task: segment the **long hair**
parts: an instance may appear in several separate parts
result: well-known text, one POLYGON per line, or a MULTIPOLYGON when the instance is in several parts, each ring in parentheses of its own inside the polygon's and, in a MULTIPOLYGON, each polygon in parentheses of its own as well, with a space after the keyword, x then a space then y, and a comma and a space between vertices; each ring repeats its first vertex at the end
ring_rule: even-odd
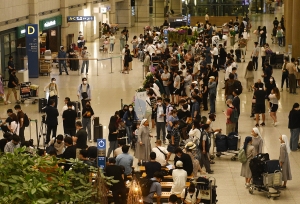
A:
POLYGON ((280 101, 280 93, 278 88, 276 87, 273 88, 273 93, 274 93, 278 101, 279 99, 280 101))
POLYGON ((243 148, 246 153, 247 147, 249 142, 252 141, 252 137, 251 136, 247 136, 245 139, 244 143, 244 147, 243 148))
POLYGON ((248 72, 249 71, 253 71, 254 67, 253 69, 253 62, 251 61, 249 61, 247 67, 248 72))
POLYGON ((109 125, 109 129, 112 129, 116 127, 117 117, 115 116, 111 116, 110 119, 109 125))

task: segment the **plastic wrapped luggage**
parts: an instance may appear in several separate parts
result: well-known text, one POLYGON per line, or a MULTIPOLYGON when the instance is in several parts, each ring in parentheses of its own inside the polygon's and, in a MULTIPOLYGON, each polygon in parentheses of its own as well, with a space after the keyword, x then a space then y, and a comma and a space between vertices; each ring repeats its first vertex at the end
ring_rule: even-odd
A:
POLYGON ((217 133, 215 141, 216 145, 217 152, 224 152, 228 150, 227 141, 227 137, 226 135, 218 134, 217 133))
POLYGON ((233 133, 229 133, 229 135, 227 137, 227 142, 228 150, 232 150, 237 151, 238 149, 238 140, 239 142, 238 134, 235 132, 231 132, 233 133))
POLYGON ((275 173, 273 172, 278 171, 282 170, 280 168, 279 160, 267 160, 269 161, 265 161, 264 164, 264 173, 275 173))

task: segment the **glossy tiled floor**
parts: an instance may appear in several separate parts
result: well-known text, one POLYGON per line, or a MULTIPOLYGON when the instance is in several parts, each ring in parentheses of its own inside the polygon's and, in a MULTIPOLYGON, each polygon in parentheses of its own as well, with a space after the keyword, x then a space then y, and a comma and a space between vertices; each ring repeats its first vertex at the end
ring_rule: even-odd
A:
MULTIPOLYGON (((142 83, 142 63, 135 58, 133 62, 133 71, 128 75, 120 74, 120 58, 114 58, 112 62, 112 74, 111 71, 111 63, 109 60, 99 61, 97 66, 97 61, 91 61, 89 75, 87 76, 89 84, 92 86, 92 106, 95 112, 95 115, 100 117, 100 121, 104 126, 104 137, 106 138, 108 133, 107 128, 110 116, 121 107, 121 99, 127 104, 131 103, 136 90, 142 83)), ((281 197, 274 201, 266 198, 265 194, 256 191, 254 195, 250 195, 244 185, 244 178, 240 176, 240 172, 241 164, 236 161, 231 161, 229 157, 224 156, 215 159, 216 164, 211 167, 215 172, 214 177, 216 178, 218 187, 217 189, 218 199, 220 204, 241 204, 254 203, 258 204, 273 203, 277 203, 292 204, 300 202, 299 186, 300 180, 298 176, 300 172, 300 162, 299 160, 300 152, 293 152, 289 154, 293 179, 287 183, 288 188, 281 193, 281 197)), ((280 134, 286 134, 290 136, 287 126, 288 120, 288 114, 294 102, 299 101, 299 95, 291 95, 284 90, 281 97, 278 112, 279 124, 276 128, 271 125, 272 120, 270 116, 266 116, 266 126, 259 128, 262 134, 264 141, 264 151, 270 154, 271 159, 277 159, 279 156, 279 142, 278 138, 280 134)), ((58 107, 60 112, 63 105, 63 101, 64 97, 69 96, 72 100, 76 100, 77 96, 77 88, 81 81, 81 76, 74 72, 70 72, 69 76, 64 75, 58 76, 58 71, 55 67, 50 77, 44 76, 34 79, 30 79, 32 83, 40 85, 39 95, 44 96, 43 87, 49 83, 51 77, 55 77, 59 88, 59 100, 58 107)), ((251 130, 255 123, 252 119, 249 118, 250 113, 252 93, 245 91, 240 96, 241 100, 240 133, 243 142, 244 137, 250 135, 251 130)), ((225 130, 225 117, 221 111, 225 109, 224 96, 224 91, 220 85, 218 90, 217 103, 217 118, 214 127, 219 127, 225 130)), ((267 14, 263 15, 255 15, 251 16, 253 29, 260 25, 266 26, 270 32, 273 26, 271 22, 275 19, 273 14, 267 14)), ((88 49, 94 58, 106 58, 109 56, 118 56, 119 53, 109 55, 98 52, 99 44, 97 39, 94 43, 87 43, 88 49)), ((41 116, 38 112, 37 104, 34 105, 25 103, 22 108, 31 118, 40 120, 41 116)), ((240 63, 238 70, 239 78, 245 87, 244 73, 247 63, 240 63)), ((142 31, 144 24, 137 27, 129 28, 131 38, 135 35, 139 35, 142 31)), ((250 60, 250 55, 253 48, 254 37, 251 33, 252 38, 248 44, 248 49, 246 61, 250 60)), ((6 117, 6 109, 13 108, 13 104, 5 106, 1 104, 0 114, 1 118, 6 117)), ((274 70, 274 77, 279 85, 281 78, 281 70, 274 70)), ((260 78, 262 72, 260 68, 255 74, 255 81, 260 78)), ((62 120, 59 116, 59 124, 58 133, 63 133, 62 128, 62 120)), ((284 51, 280 48, 276 45, 271 45, 273 51, 284 51)), ((276 17, 281 17, 280 8, 275 13, 276 17)), ((29 139, 29 129, 26 129, 25 136, 29 139)), ((223 78, 224 73, 220 71, 220 79, 223 78)), ((35 137, 35 128, 32 131, 32 137, 35 137)), ((116 50, 119 51, 119 45, 117 41, 116 50)), ((271 44, 270 36, 266 41, 271 44)), ((154 145, 154 138, 151 143, 154 145)), ((137 162, 135 161, 135 167, 137 162)))

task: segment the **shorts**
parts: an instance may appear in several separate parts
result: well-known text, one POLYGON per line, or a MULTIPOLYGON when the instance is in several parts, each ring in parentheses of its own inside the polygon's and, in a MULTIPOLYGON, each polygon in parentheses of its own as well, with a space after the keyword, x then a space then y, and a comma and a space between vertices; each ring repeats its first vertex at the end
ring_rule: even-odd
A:
POLYGON ((265 113, 265 104, 255 104, 255 114, 260 114, 265 113))
POLYGON ((8 94, 11 94, 12 92, 15 93, 17 92, 15 87, 13 88, 8 88, 8 94))
POLYGON ((151 119, 155 119, 156 115, 156 112, 152 110, 151 117, 151 119))
POLYGON ((168 86, 164 86, 165 93, 168 97, 170 95, 170 91, 168 86))
POLYGON ((174 88, 173 94, 176 95, 180 95, 181 90, 180 89, 176 89, 174 88))
POLYGON ((270 103, 270 112, 276 112, 278 109, 278 104, 274 104, 270 103))
POLYGON ((128 69, 129 65, 129 61, 128 60, 124 60, 124 67, 127 67, 128 69))

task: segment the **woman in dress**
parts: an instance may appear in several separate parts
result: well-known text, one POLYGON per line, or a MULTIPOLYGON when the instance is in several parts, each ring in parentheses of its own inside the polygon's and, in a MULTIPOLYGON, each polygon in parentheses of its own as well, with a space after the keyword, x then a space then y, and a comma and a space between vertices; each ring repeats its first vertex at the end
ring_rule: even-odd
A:
POLYGON ((141 163, 140 161, 150 161, 150 154, 151 150, 150 137, 153 137, 150 135, 149 128, 149 123, 147 119, 143 119, 141 122, 138 132, 138 136, 135 154, 135 156, 138 160, 138 165, 142 164, 141 163))
POLYGON ((196 178, 198 177, 197 174, 200 169, 200 174, 206 174, 206 172, 201 169, 199 161, 197 158, 197 150, 196 146, 197 146, 196 144, 192 142, 188 142, 185 146, 185 148, 184 152, 190 156, 193 163, 193 177, 196 178))
POLYGON ((286 188, 287 180, 292 180, 292 176, 290 166, 289 157, 289 153, 291 152, 288 139, 286 135, 281 135, 279 138, 281 144, 280 147, 280 151, 279 162, 282 169, 282 181, 284 182, 282 186, 282 188, 286 188))
POLYGON ((254 68, 253 63, 254 62, 250 61, 249 62, 246 69, 245 68, 245 73, 244 77, 246 80, 246 86, 248 90, 248 92, 249 92, 253 90, 252 87, 254 83, 254 68))
POLYGON ((272 124, 275 126, 277 126, 278 122, 277 121, 277 117, 276 113, 278 108, 278 102, 280 98, 280 93, 278 88, 276 87, 274 88, 273 88, 271 92, 268 97, 269 97, 270 101, 269 100, 270 108, 270 115, 273 120, 274 123, 272 124))
POLYGON ((252 138, 251 136, 247 136, 245 139, 244 146, 243 148, 245 152, 247 158, 247 162, 243 163, 241 168, 241 172, 240 176, 245 177, 245 187, 249 187, 252 175, 249 165, 250 163, 250 161, 256 154, 254 146, 252 144, 252 138))
POLYGON ((122 73, 126 74, 125 73, 126 70, 128 75, 129 73, 129 64, 132 60, 130 52, 130 49, 128 49, 128 45, 126 43, 124 53, 124 67, 122 73))
POLYGON ((109 143, 109 148, 107 154, 107 156, 109 159, 111 152, 115 152, 114 151, 118 146, 118 142, 117 138, 118 136, 117 119, 118 119, 117 116, 113 115, 115 116, 111 116, 108 128, 109 128, 109 133, 108 137, 109 143))
POLYGON ((252 130, 251 134, 252 136, 252 145, 254 146, 255 150, 255 151, 257 154, 262 153, 263 141, 262 136, 261 138, 261 134, 258 128, 256 127, 255 126, 252 130))
POLYGON ((125 46, 126 37, 123 31, 122 30, 120 37, 120 52, 122 52, 125 46))
POLYGON ((136 58, 138 54, 138 46, 137 48, 138 43, 137 36, 134 36, 132 41, 131 42, 133 46, 133 51, 135 59, 136 58))
POLYGON ((56 79, 54 78, 52 78, 50 83, 44 88, 44 92, 46 92, 47 88, 49 92, 48 105, 49 107, 50 103, 49 103, 52 98, 55 102, 55 108, 57 108, 57 104, 59 96, 58 95, 58 88, 56 83, 56 79))

